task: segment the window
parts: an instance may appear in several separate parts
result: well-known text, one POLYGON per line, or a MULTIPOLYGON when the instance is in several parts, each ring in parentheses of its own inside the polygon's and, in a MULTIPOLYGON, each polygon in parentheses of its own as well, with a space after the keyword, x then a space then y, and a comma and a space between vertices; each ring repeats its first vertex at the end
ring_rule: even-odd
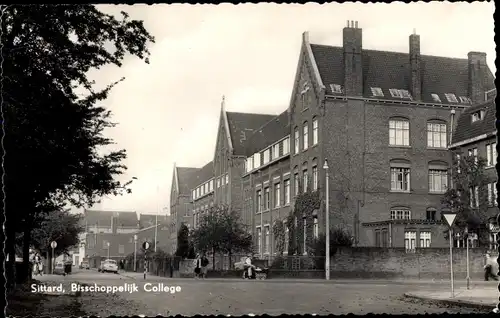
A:
POLYGON ((479 162, 478 161, 478 150, 477 148, 473 148, 468 150, 468 154, 469 156, 473 156, 474 158, 475 163, 479 162))
POLYGON ((124 245, 119 245, 118 248, 118 253, 120 254, 124 254, 125 252, 124 245))
POLYGON ((442 103, 441 102, 441 100, 438 94, 431 94, 431 96, 434 102, 442 103))
POLYGON ((420 232, 420 245, 419 247, 423 248, 427 248, 431 247, 431 232, 429 231, 423 231, 425 232, 420 232))
POLYGON ((375 230, 375 247, 381 247, 381 243, 380 230, 375 230))
POLYGON ((408 90, 396 89, 389 89, 389 91, 392 97, 398 98, 411 99, 412 99, 411 95, 408 90))
POLYGON ((469 193, 470 207, 473 208, 478 208, 479 206, 479 186, 469 187, 469 193))
POLYGON ((498 233, 490 233, 489 242, 490 242, 489 247, 490 250, 494 250, 497 251, 498 249, 498 233))
POLYGON ((392 209, 390 212, 390 216, 391 220, 410 220, 411 218, 411 211, 408 209, 392 209))
POLYGON ((264 210, 269 210, 270 208, 270 191, 269 187, 266 187, 264 190, 264 210))
POLYGON ((193 200, 196 199, 196 190, 193 190, 192 192, 192 196, 193 200))
POLYGON ((475 112, 471 115, 471 119, 473 123, 474 122, 482 120, 484 118, 485 112, 484 110, 480 110, 480 111, 475 112))
POLYGON ((257 194, 256 211, 258 212, 262 211, 262 190, 257 190, 257 194))
POLYGON ((405 231, 405 249, 408 251, 414 251, 416 246, 416 232, 414 231, 405 231))
POLYGON ((260 153, 255 153, 253 156, 253 161, 254 165, 253 168, 255 169, 260 167, 261 166, 261 162, 260 153))
POLYGON ((199 198, 201 195, 201 189, 199 186, 197 189, 197 197, 199 198))
POLYGON ((464 96, 460 96, 459 99, 460 99, 460 103, 469 104, 473 103, 472 102, 470 98, 464 96))
POLYGON ((296 173, 294 175, 294 191, 296 197, 299 193, 299 175, 300 174, 296 173))
POLYGON ((394 191, 400 191, 409 192, 410 190, 410 168, 405 168, 391 167, 391 190, 394 191))
POLYGON ((382 247, 388 247, 388 242, 389 244, 388 237, 388 233, 387 229, 382 229, 381 233, 382 247))
POLYGON ((285 205, 290 204, 290 181, 289 179, 284 181, 284 203, 285 205))
POLYGON ((264 165, 268 163, 269 163, 270 159, 270 149, 266 149, 263 153, 263 163, 264 165))
POLYGON ((376 97, 384 97, 384 94, 381 88, 377 87, 371 87, 371 91, 373 96, 376 97))
POLYGON ((308 148, 308 123, 306 122, 304 122, 303 131, 303 148, 304 150, 308 148))
POLYGON ((284 222, 283 220, 285 231, 285 239, 284 246, 285 244, 284 251, 286 253, 288 253, 289 245, 289 230, 286 219, 284 222))
POLYGON ((208 193, 209 191, 209 183, 205 183, 204 185, 205 193, 208 193))
POLYGON ((226 182, 224 183, 229 184, 229 176, 227 173, 225 176, 225 180, 226 182))
POLYGON ((257 239, 258 253, 261 253, 262 251, 262 231, 260 227, 257 227, 257 239))
POLYGON ((283 140, 283 155, 285 155, 289 153, 290 149, 290 140, 291 139, 287 138, 283 140))
POLYGON ((308 92, 310 88, 307 81, 303 85, 303 89, 300 94, 301 94, 301 100, 303 109, 307 109, 308 107, 307 102, 307 98, 308 92))
POLYGON ((458 103, 458 101, 455 95, 456 94, 446 93, 445 96, 448 102, 453 103, 458 103))
POLYGON ((486 144, 487 160, 487 167, 491 167, 496 165, 497 160, 497 156, 496 143, 486 144))
POLYGON ((279 158, 279 144, 275 144, 274 146, 273 144, 272 151, 272 158, 273 160, 279 158))
POLYGON ((446 124, 442 123, 427 123, 427 131, 428 147, 437 148, 446 148, 447 146, 447 138, 446 131, 447 129, 446 124))
POLYGON ((264 229, 265 236, 264 239, 265 239, 264 244, 264 253, 269 253, 270 235, 270 228, 269 226, 265 226, 264 229))
POLYGON ((427 209, 426 214, 426 220, 433 221, 437 220, 436 219, 436 210, 434 209, 427 209))
POLYGON ((319 236, 319 231, 318 220, 316 216, 313 220, 314 221, 313 226, 313 234, 315 239, 317 239, 319 236))
POLYGON ((205 193, 205 189, 203 185, 201 186, 200 187, 201 191, 201 195, 204 195, 205 193))
POLYGON ((338 84, 330 84, 331 91, 334 93, 342 93, 342 86, 338 84))
POLYGON ((436 193, 444 193, 447 191, 448 187, 448 177, 447 170, 439 170, 431 169, 433 170, 429 170, 429 192, 436 193))
POLYGON ((313 138, 312 144, 315 145, 318 143, 318 121, 315 117, 312 122, 312 140, 313 138))
POLYGON ((406 120, 389 120, 389 144, 395 146, 409 146, 409 122, 406 120))
POLYGON ((209 191, 213 191, 214 189, 213 190, 214 181, 212 180, 210 181, 209 182, 209 191))
MULTIPOLYGON (((247 161, 248 165, 246 166, 248 166, 248 170, 246 171, 251 171, 252 169, 252 158, 248 158, 247 161)), ((217 178, 216 181, 217 188, 220 188, 221 184, 221 182, 220 178, 217 178)))
POLYGON ((318 188, 318 170, 317 166, 313 166, 312 171, 312 181, 313 191, 316 191, 318 188))
POLYGON ((280 183, 276 183, 274 186, 274 205, 275 207, 279 207, 280 205, 280 183))
POLYGON ((295 128, 294 135, 294 146, 295 152, 293 153, 298 154, 299 152, 300 136, 299 129, 297 128, 295 128))
POLYGON ((496 182, 494 183, 490 183, 487 185, 488 193, 488 201, 489 205, 492 205, 497 206, 497 193, 496 182))
POLYGON ((307 192, 309 183, 309 179, 308 172, 307 170, 303 170, 303 191, 304 193, 307 192))
POLYGON ((461 157, 460 154, 455 154, 456 162, 456 167, 457 173, 460 173, 460 161, 461 157))

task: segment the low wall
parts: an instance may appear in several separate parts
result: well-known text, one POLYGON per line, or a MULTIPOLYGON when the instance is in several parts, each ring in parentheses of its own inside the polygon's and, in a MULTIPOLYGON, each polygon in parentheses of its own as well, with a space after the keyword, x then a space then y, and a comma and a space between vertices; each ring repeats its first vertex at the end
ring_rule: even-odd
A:
MULTIPOLYGON (((330 266, 332 277, 371 278, 385 278, 446 279, 450 277, 449 256, 449 249, 445 248, 421 248, 409 253, 403 248, 346 248, 344 249, 339 249, 332 259, 330 266)), ((469 270, 471 278, 481 278, 484 274, 485 255, 486 250, 476 248, 474 249, 469 249, 469 270)), ((453 249, 453 270, 455 278, 466 277, 466 249, 453 249)), ((498 263, 494 270, 498 272, 498 263)))

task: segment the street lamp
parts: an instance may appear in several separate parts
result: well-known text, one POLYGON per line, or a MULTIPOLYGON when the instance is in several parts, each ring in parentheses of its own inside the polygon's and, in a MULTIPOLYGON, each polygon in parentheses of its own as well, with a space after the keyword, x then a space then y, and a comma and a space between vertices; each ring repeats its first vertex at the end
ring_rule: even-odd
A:
POLYGON ((326 158, 323 167, 326 173, 325 181, 326 185, 325 184, 326 196, 326 209, 325 213, 326 215, 325 220, 326 232, 325 237, 326 235, 326 248, 325 271, 325 276, 326 280, 330 280, 330 236, 329 213, 329 169, 328 164, 326 158))
POLYGON ((110 242, 107 242, 107 248, 108 252, 107 250, 108 254, 107 252, 108 256, 108 260, 110 257, 110 242))
POLYGON ((447 211, 442 213, 448 225, 449 229, 449 237, 450 257, 450 265, 451 285, 451 296, 453 299, 454 295, 454 285, 453 264, 453 244, 452 227, 454 223, 457 214, 451 211, 447 211))
POLYGON ((134 272, 136 272, 137 260, 136 262, 137 246, 137 236, 138 235, 134 234, 134 262, 134 272))

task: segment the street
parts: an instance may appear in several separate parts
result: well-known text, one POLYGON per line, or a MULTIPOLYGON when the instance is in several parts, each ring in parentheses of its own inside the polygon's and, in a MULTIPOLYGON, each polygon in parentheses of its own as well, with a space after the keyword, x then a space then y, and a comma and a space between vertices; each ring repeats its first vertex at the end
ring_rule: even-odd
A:
POLYGON ((298 282, 294 281, 254 281, 210 279, 203 280, 187 279, 172 279, 150 276, 144 281, 138 272, 133 278, 110 273, 101 273, 91 270, 78 270, 69 276, 45 276, 37 279, 42 280, 76 282, 93 285, 118 286, 135 283, 138 287, 138 292, 118 292, 113 295, 102 295, 106 300, 101 304, 95 301, 88 304, 83 304, 81 309, 89 314, 102 316, 117 315, 145 315, 149 316, 178 314, 188 316, 198 314, 206 315, 215 314, 233 315, 256 314, 278 315, 283 313, 294 314, 315 313, 319 315, 332 314, 349 314, 386 313, 390 314, 441 313, 476 313, 481 311, 464 308, 444 308, 416 301, 402 300, 403 293, 423 288, 436 290, 449 289, 449 285, 429 282, 365 282, 358 280, 333 282, 315 281, 298 282), (164 288, 163 292, 143 291, 146 283, 164 288))

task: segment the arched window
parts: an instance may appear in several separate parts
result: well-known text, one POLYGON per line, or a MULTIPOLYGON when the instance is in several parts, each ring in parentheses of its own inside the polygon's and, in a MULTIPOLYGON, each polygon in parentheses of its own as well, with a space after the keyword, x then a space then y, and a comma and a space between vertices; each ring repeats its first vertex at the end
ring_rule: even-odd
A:
POLYGON ((391 191, 400 192, 410 192, 410 169, 411 165, 409 161, 404 159, 394 159, 390 161, 391 186, 391 191))
POLYGON ((448 188, 448 165, 446 162, 438 161, 432 161, 428 163, 428 172, 429 192, 434 193, 445 193, 448 188))
POLYGON ((432 119, 427 122, 427 144, 429 148, 447 148, 447 125, 445 121, 436 119, 432 119))
POLYGON ((307 192, 309 185, 309 176, 307 162, 304 162, 302 166, 303 179, 302 181, 303 187, 303 191, 304 193, 307 192))
POLYGON ((313 117, 312 126, 312 144, 315 145, 318 143, 318 119, 315 117, 313 117))
POLYGON ((389 145, 394 146, 409 146, 409 121, 407 118, 399 117, 392 117, 389 121, 389 145))
POLYGON ((431 207, 428 207, 426 211, 426 220, 431 221, 436 221, 437 210, 435 208, 431 207))
POLYGON ((308 148, 308 140, 309 142, 308 133, 308 123, 306 120, 303 124, 303 148, 304 150, 308 148))
POLYGON ((299 193, 299 173, 298 168, 296 165, 293 171, 294 173, 294 193, 296 197, 299 193))
POLYGON ((317 162, 317 158, 313 158, 312 163, 312 190, 315 191, 318 189, 318 171, 317 162))
POLYGON ((300 135, 299 128, 297 127, 295 127, 294 132, 294 154, 298 154, 300 149, 300 135))

